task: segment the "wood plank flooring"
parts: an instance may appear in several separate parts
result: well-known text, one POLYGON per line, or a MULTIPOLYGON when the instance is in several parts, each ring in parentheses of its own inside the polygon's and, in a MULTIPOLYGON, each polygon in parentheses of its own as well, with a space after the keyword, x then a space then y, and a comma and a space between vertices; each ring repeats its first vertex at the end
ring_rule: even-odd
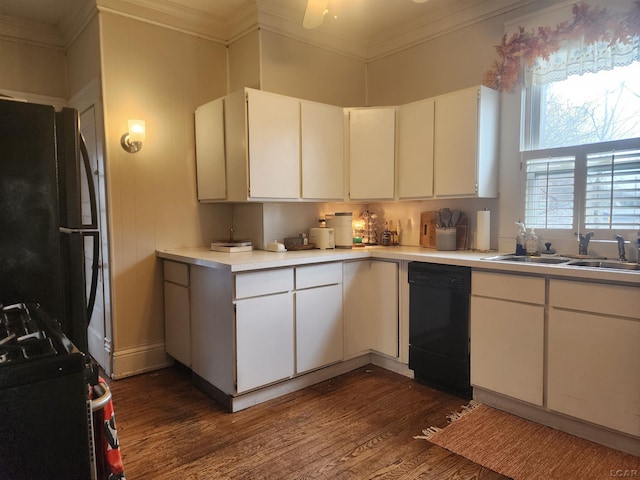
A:
POLYGON ((161 479, 419 479, 495 480, 507 478, 426 441, 412 438, 429 426, 446 426, 446 414, 460 410, 464 400, 432 389, 403 376, 369 365, 349 373, 240 412, 230 414, 192 385, 189 370, 179 366, 116 381, 110 380, 122 454, 127 480, 161 479))

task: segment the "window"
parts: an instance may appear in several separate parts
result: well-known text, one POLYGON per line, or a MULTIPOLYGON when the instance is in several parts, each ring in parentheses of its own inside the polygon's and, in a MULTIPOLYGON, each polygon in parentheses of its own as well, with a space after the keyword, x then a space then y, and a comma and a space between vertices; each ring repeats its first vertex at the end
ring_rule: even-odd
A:
POLYGON ((526 225, 535 228, 548 228, 569 229, 573 228, 574 177, 575 157, 557 157, 555 158, 534 158, 526 162, 526 180, 525 213, 526 225))
POLYGON ((585 229, 634 229, 639 227, 640 211, 640 150, 630 150, 628 151, 588 154, 586 160, 585 225, 585 229))
POLYGON ((570 229, 581 231, 598 229, 621 230, 640 230, 640 61, 630 65, 596 73, 572 76, 564 80, 525 89, 522 155, 525 190, 525 224, 538 229, 570 229))

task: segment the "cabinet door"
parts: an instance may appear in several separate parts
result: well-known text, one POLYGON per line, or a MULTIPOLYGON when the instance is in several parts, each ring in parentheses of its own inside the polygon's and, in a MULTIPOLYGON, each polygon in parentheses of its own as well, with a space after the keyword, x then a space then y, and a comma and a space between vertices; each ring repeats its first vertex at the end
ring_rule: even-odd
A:
POLYGON ((298 99, 256 90, 248 90, 249 178, 249 191, 252 198, 298 199, 300 194, 300 104, 298 99))
POLYGON ((344 263, 343 293, 345 324, 345 358, 354 357, 372 350, 394 357, 398 357, 398 267, 395 262, 368 261, 348 262, 344 263))
POLYGON ((470 88, 437 97, 435 101, 435 142, 434 146, 435 194, 439 196, 475 196, 477 192, 477 156, 478 106, 478 88, 470 88))
POLYGON ((343 163, 344 147, 344 114, 342 108, 308 101, 301 101, 301 108, 302 198, 311 199, 342 200, 344 195, 344 167, 343 163))
POLYGON ((548 352, 548 382, 547 405, 549 409, 632 435, 640 436, 640 376, 637 369, 640 364, 640 322, 636 320, 590 314, 552 308, 549 313, 548 352))
POLYGON ((395 171, 395 110, 390 108, 368 108, 366 109, 354 109, 349 112, 349 127, 350 155, 349 159, 350 183, 350 199, 394 199, 395 171))
POLYGON ((342 284, 336 284, 296 292, 296 373, 301 373, 343 360, 343 327, 342 304, 342 284))
POLYGON ((372 261, 370 267, 368 282, 368 293, 365 301, 370 302, 371 334, 371 349, 395 358, 398 354, 398 325, 399 320, 398 311, 398 264, 393 262, 372 261))
POLYGON ((184 286, 168 282, 164 282, 165 335, 165 348, 167 353, 172 357, 187 366, 191 366, 191 348, 190 307, 189 288, 184 286))
POLYGON ((541 406, 543 402, 544 336, 544 305, 532 305, 481 297, 471 296, 471 384, 476 386, 541 406))
POLYGON ((434 107, 435 103, 433 98, 404 105, 398 107, 398 192, 399 198, 427 198, 433 196, 434 150, 434 107))
POLYGON ((345 262, 343 266, 343 291, 344 313, 344 339, 345 359, 351 358, 370 351, 371 345, 369 328, 370 320, 369 316, 370 310, 368 302, 368 275, 370 268, 370 260, 352 262, 345 262))
POLYGON ((291 292, 245 299, 236 301, 236 377, 238 394, 279 380, 290 378, 293 374, 294 353, 293 296, 291 292))
POLYGON ((218 99, 196 108, 195 115, 195 120, 197 183, 198 200, 202 202, 225 199, 226 194, 225 145, 224 112, 224 99, 218 99))

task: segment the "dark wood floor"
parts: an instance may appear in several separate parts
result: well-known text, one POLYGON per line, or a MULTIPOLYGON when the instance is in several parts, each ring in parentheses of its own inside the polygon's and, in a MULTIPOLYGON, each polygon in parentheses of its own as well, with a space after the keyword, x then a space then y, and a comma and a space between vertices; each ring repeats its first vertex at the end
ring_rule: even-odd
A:
POLYGON ((419 384, 410 379, 371 365, 333 379, 237 413, 229 414, 191 384, 189 372, 181 366, 110 382, 127 480, 155 479, 359 479, 502 479, 506 478, 426 441, 412 438, 430 425, 445 427, 447 414, 459 410, 465 401, 419 384))

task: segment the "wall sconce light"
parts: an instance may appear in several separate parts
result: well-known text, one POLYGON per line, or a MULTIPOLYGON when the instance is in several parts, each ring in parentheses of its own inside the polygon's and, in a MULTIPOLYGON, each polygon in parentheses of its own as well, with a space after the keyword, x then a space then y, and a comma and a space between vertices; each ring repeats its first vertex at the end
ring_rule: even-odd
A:
POLYGON ((122 135, 121 140, 121 145, 124 150, 130 153, 137 153, 142 147, 142 143, 145 139, 146 134, 145 121, 134 119, 128 119, 128 132, 122 135))

